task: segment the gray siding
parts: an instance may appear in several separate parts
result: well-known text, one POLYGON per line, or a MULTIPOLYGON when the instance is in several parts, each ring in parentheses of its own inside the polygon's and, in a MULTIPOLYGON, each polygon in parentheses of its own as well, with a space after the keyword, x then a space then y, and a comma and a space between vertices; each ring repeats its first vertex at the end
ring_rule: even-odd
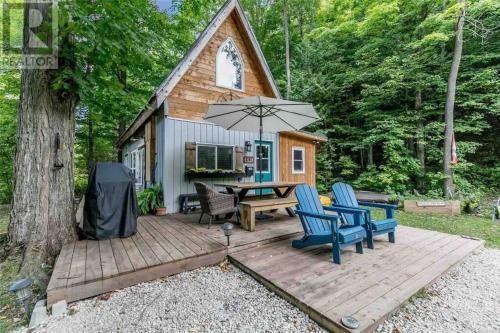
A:
POLYGON ((156 148, 155 146, 157 157, 156 155, 155 178, 155 183, 163 183, 164 162, 165 152, 165 118, 163 114, 156 116, 156 148))
MULTIPOLYGON (((228 131, 218 126, 212 124, 169 118, 165 118, 165 151, 163 171, 165 202, 167 210, 170 214, 179 210, 178 198, 180 194, 195 193, 193 181, 186 180, 184 176, 185 170, 185 142, 194 142, 218 144, 228 144, 244 147, 245 141, 253 141, 258 140, 259 132, 228 131)), ((279 159, 278 152, 278 140, 276 134, 264 133, 263 140, 273 142, 273 172, 274 180, 278 180, 278 163, 279 159)), ((230 181, 236 181, 236 178, 223 179, 219 178, 214 180, 205 179, 201 181, 211 185, 215 182, 230 181)), ((246 177, 241 181, 248 182, 254 181, 254 177, 246 177)), ((256 147, 252 146, 252 156, 256 147)))

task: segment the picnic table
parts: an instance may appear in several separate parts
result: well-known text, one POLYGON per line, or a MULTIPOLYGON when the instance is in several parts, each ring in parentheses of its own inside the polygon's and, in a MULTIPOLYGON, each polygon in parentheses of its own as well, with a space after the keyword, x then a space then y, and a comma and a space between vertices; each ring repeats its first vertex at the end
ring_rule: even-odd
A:
MULTIPOLYGON (((233 182, 223 183, 219 183, 213 184, 216 186, 225 187, 228 193, 233 194, 237 193, 239 202, 242 202, 245 198, 250 190, 267 189, 272 189, 278 198, 287 198, 293 191, 297 185, 304 184, 301 182, 296 182, 276 181, 274 182, 255 182, 243 183, 233 182)), ((287 213, 291 217, 295 217, 295 214, 291 208, 286 208, 287 213)))

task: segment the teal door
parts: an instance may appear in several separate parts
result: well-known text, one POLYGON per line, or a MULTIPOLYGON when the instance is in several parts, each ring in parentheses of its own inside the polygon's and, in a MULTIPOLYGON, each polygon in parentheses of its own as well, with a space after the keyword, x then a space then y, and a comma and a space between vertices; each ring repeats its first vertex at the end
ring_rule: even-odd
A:
MULTIPOLYGON (((261 179, 261 174, 260 170, 261 164, 261 158, 262 160, 262 182, 268 182, 273 181, 273 143, 270 141, 261 141, 256 140, 255 143, 255 181, 260 183, 261 179)), ((263 189, 261 194, 267 194, 272 193, 272 189, 263 189)), ((256 194, 260 194, 260 190, 255 190, 256 194)))

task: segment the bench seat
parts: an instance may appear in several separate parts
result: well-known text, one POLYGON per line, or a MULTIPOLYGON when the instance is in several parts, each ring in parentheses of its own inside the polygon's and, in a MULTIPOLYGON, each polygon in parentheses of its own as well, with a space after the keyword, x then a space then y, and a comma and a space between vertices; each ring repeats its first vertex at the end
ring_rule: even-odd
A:
POLYGON ((241 227, 248 231, 255 231, 255 213, 260 211, 271 210, 275 210, 281 208, 288 208, 293 207, 297 204, 297 200, 294 198, 275 198, 271 199, 260 200, 250 201, 246 201, 240 202, 241 220, 241 227))

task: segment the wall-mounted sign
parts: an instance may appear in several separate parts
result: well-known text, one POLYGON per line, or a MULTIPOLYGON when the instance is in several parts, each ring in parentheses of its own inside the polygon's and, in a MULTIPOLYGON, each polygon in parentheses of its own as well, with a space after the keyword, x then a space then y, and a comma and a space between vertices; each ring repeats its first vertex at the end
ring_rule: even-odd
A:
POLYGON ((243 163, 246 164, 253 164, 254 162, 254 157, 252 156, 244 156, 243 159, 243 163))
POLYGON ((443 201, 417 201, 416 204, 419 207, 441 207, 446 206, 446 203, 443 201))

